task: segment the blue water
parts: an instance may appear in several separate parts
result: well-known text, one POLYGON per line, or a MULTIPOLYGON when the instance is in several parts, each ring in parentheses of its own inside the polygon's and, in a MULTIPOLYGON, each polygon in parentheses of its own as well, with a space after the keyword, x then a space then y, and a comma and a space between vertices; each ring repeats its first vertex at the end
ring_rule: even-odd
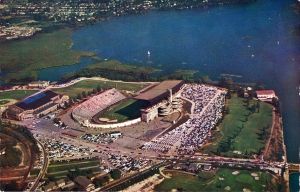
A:
POLYGON ((38 75, 38 79, 41 80, 55 81, 59 80, 67 74, 75 72, 95 62, 93 58, 88 57, 85 57, 81 58, 79 63, 73 65, 69 65, 54 67, 47 68, 39 70, 38 75))
POLYGON ((298 89, 300 82, 300 38, 295 35, 294 31, 297 25, 300 25, 300 16, 295 14, 291 6, 293 2, 292 0, 260 0, 249 5, 239 5, 210 8, 205 10, 201 9, 178 11, 168 11, 164 12, 154 11, 143 15, 125 16, 82 28, 73 33, 74 49, 95 52, 101 57, 118 59, 123 62, 158 67, 168 72, 178 69, 197 69, 203 74, 208 74, 211 78, 216 79, 223 73, 242 75, 241 81, 264 83, 269 88, 275 89, 281 100, 282 104, 285 135, 285 139, 288 149, 288 160, 292 162, 298 162, 300 127, 300 100, 298 89), (150 56, 146 55, 148 50, 152 52, 150 56))
POLYGON ((299 174, 293 173, 295 174, 291 174, 290 177, 290 191, 293 192, 299 192, 300 190, 300 178, 299 180, 300 174, 298 173, 299 174))

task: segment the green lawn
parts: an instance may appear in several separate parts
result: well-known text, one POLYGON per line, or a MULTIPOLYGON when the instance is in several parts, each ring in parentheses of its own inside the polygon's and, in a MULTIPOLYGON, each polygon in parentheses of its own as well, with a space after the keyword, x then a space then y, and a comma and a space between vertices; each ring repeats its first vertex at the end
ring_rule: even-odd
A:
POLYGON ((47 173, 50 173, 62 171, 66 171, 70 169, 80 168, 96 166, 99 165, 99 160, 94 160, 90 161, 86 160, 82 160, 84 161, 66 163, 64 164, 50 164, 50 166, 48 168, 47 173))
POLYGON ((11 99, 20 100, 37 92, 38 91, 32 90, 14 90, 10 91, 0 92, 0 99, 11 99))
POLYGON ((228 186, 230 187, 230 191, 243 191, 244 188, 250 189, 252 191, 264 191, 272 189, 271 191, 276 191, 277 187, 276 183, 274 184, 272 180, 272 176, 268 173, 260 172, 254 172, 258 174, 259 180, 255 180, 253 176, 251 176, 252 171, 243 170, 239 170, 239 175, 235 175, 231 174, 236 170, 222 168, 218 170, 214 177, 208 179, 177 172, 172 172, 172 176, 171 179, 166 179, 160 184, 155 187, 155 191, 170 191, 173 189, 181 189, 184 191, 225 191, 224 188, 228 186))
POLYGON ((10 102, 11 101, 7 100, 3 99, 5 100, 0 100, 0 106, 3 105, 4 105, 10 102))
POLYGON ((4 78, 5 81, 25 79, 29 78, 32 79, 36 78, 37 76, 36 70, 49 67, 57 66, 74 64, 78 62, 81 56, 92 56, 92 53, 75 51, 71 50, 72 42, 71 35, 72 31, 69 29, 63 29, 65 30, 60 30, 49 33, 40 33, 29 39, 8 42, 0 44, 0 60, 1 70, 7 72, 7 74, 4 78))
MULTIPOLYGON (((259 102, 259 111, 252 113, 247 106, 245 99, 233 95, 231 99, 228 100, 227 105, 229 109, 229 114, 226 114, 222 122, 219 127, 220 132, 215 134, 220 136, 214 141, 214 143, 205 148, 204 147, 204 152, 215 152, 219 151, 221 155, 234 156, 239 156, 233 151, 238 151, 242 153, 240 156, 248 156, 252 154, 257 153, 264 147, 265 143, 264 139, 259 138, 258 134, 261 133, 262 128, 266 128, 266 132, 268 133, 272 124, 272 109, 271 105, 263 102, 259 102), (220 150, 220 146, 229 142, 231 142, 226 150, 220 150)), ((256 105, 257 101, 252 100, 249 102, 249 106, 256 105)))
POLYGON ((85 175, 94 174, 92 173, 99 172, 100 170, 100 165, 99 160, 95 159, 90 159, 92 160, 78 160, 67 162, 59 162, 51 163, 48 168, 47 171, 47 177, 49 177, 57 179, 63 177, 67 177, 71 170, 78 172, 78 169, 80 173, 76 173, 84 176, 85 175))
POLYGON ((99 86, 104 89, 112 88, 116 88, 120 90, 134 91, 138 91, 148 85, 146 84, 135 83, 117 82, 108 81, 98 80, 84 80, 66 88, 54 89, 54 91, 58 93, 65 94, 71 97, 75 97, 79 94, 80 94, 84 91, 86 92, 91 91, 99 86))
POLYGON ((145 106, 143 102, 132 99, 128 99, 123 101, 109 108, 105 113, 100 116, 102 117, 112 119, 117 119, 119 123, 120 122, 137 118, 140 116, 140 109, 144 107, 145 106))

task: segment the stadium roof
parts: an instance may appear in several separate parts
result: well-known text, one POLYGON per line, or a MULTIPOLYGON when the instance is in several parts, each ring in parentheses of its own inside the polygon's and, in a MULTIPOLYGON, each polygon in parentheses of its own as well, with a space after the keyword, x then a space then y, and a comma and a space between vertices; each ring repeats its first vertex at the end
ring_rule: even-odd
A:
POLYGON ((40 92, 31 96, 28 97, 23 100, 23 101, 16 103, 16 106, 24 110, 30 110, 35 109, 46 104, 51 101, 51 99, 57 96, 58 94, 50 90, 45 90, 47 91, 40 92))
POLYGON ((151 88, 142 93, 135 97, 135 99, 144 100, 150 101, 155 99, 156 98, 160 97, 167 93, 169 89, 172 89, 174 92, 174 89, 183 84, 183 81, 181 80, 166 80, 151 88))
POLYGON ((258 90, 256 91, 257 95, 275 95, 275 91, 273 90, 258 90))

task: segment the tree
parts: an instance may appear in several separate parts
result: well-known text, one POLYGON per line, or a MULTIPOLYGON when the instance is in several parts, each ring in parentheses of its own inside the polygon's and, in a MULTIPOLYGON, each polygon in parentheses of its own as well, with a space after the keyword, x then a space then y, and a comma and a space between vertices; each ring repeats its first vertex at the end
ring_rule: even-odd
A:
POLYGON ((232 78, 228 77, 222 77, 219 82, 219 85, 222 87, 224 87, 230 90, 232 90, 234 82, 233 82, 232 78))
POLYGON ((272 103, 278 113, 280 113, 280 104, 278 99, 277 98, 273 98, 272 101, 272 103))
POLYGON ((260 102, 257 102, 256 105, 257 113, 261 112, 260 111, 260 102))
POLYGON ((101 90, 101 89, 100 85, 99 86, 98 84, 96 89, 99 93, 101 90))
POLYGON ((244 89, 241 87, 240 86, 237 90, 237 93, 238 97, 244 97, 244 89))
POLYGON ((229 90, 226 95, 227 99, 231 99, 231 91, 229 90))
POLYGON ((121 171, 118 169, 114 169, 110 171, 110 173, 111 177, 115 180, 120 178, 121 176, 121 171))
POLYGON ((76 98, 79 100, 83 99, 82 98, 81 94, 78 93, 76 98))
POLYGON ((84 90, 82 93, 82 97, 85 98, 87 97, 87 94, 84 90))

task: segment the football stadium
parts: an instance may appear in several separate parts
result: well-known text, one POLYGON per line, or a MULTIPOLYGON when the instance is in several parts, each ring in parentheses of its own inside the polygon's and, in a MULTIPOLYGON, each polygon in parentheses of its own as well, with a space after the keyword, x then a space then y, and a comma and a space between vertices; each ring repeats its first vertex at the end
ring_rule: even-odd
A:
POLYGON ((116 89, 110 89, 103 92, 90 98, 74 108, 72 114, 73 119, 80 123, 82 125, 88 127, 100 127, 96 125, 113 124, 118 124, 131 121, 135 123, 142 121, 148 122, 159 116, 163 116, 167 115, 181 107, 181 101, 177 98, 177 94, 183 85, 183 81, 175 80, 168 80, 151 86, 134 97, 127 97, 116 89))

